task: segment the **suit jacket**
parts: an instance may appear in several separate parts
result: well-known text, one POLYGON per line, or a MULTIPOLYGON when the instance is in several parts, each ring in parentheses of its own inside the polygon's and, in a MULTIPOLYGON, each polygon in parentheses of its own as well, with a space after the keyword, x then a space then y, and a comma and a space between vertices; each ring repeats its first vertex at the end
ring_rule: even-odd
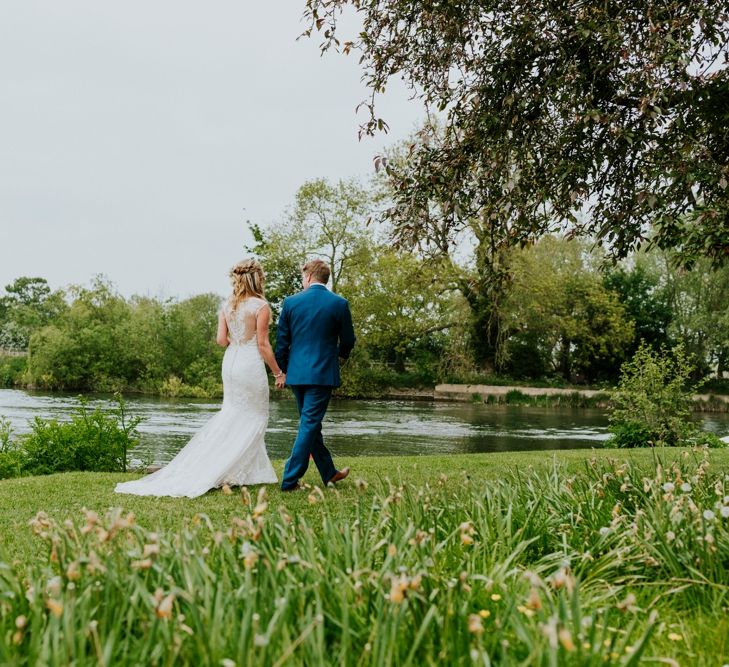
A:
POLYGON ((348 358, 356 342, 348 300, 329 291, 323 284, 313 284, 307 289, 284 300, 278 323, 275 357, 280 367, 287 375, 287 385, 317 385, 337 387, 341 384, 338 357, 348 358))

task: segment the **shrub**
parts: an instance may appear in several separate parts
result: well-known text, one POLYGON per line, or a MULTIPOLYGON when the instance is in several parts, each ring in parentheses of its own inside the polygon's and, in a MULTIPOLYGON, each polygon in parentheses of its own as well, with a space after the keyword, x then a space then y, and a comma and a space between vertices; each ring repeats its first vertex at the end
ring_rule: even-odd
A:
POLYGON ((650 443, 652 435, 651 431, 646 425, 636 422, 623 422, 610 425, 610 430, 612 434, 612 438, 606 442, 606 446, 622 448, 628 448, 643 447, 650 443))
POLYGON ((27 358, 22 356, 18 357, 0 357, 0 387, 8 388, 20 385, 27 368, 27 358))
MULTIPOLYGON (((139 443, 136 428, 142 419, 128 416, 123 399, 117 394, 117 407, 110 410, 96 409, 91 411, 86 400, 80 396, 80 405, 76 410, 70 422, 60 422, 56 420, 47 420, 37 417, 31 423, 31 433, 20 439, 16 449, 20 454, 23 474, 45 474, 68 471, 126 472, 128 451, 139 443)), ((7 457, 7 467, 12 470, 12 464, 18 461, 12 457, 7 457)))
POLYGON ((657 352, 644 344, 639 347, 633 358, 622 365, 620 383, 613 396, 613 405, 610 417, 610 429, 614 437, 612 444, 621 447, 679 445, 698 432, 697 428, 691 420, 692 395, 695 389, 689 382, 693 368, 682 347, 678 346, 669 351, 662 349, 657 352))

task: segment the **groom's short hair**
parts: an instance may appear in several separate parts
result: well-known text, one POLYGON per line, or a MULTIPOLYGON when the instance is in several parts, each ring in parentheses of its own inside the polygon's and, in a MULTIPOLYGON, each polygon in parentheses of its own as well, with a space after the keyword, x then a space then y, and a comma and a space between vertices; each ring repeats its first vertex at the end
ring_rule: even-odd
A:
POLYGON ((309 260, 303 267, 302 271, 304 274, 311 277, 313 281, 319 282, 326 284, 329 279, 331 271, 329 265, 320 259, 309 260))

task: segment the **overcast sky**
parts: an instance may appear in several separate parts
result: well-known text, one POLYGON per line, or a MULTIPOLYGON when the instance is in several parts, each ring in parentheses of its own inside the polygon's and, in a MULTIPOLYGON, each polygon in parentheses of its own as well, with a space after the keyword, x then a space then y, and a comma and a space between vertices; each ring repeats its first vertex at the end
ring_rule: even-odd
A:
POLYGON ((242 0, 128 0, 119 3, 106 0, 1 0, 0 5, 0 288, 20 275, 45 276, 54 288, 73 283, 87 283, 94 274, 105 273, 121 292, 182 297, 208 291, 223 293, 228 290, 227 269, 243 255, 246 219, 264 224, 277 220, 302 182, 314 178, 368 177, 375 153, 409 134, 424 114, 399 86, 392 86, 379 108, 392 127, 390 134, 358 142, 355 106, 365 95, 356 58, 333 54, 320 58, 317 39, 295 41, 304 27, 300 20, 305 0, 280 0, 253 3, 242 0))

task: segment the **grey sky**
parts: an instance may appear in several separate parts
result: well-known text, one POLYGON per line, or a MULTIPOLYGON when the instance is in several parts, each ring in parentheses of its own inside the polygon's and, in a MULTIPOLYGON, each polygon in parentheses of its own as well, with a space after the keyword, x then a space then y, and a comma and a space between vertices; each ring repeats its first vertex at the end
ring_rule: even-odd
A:
POLYGON ((365 96, 355 55, 319 57, 318 40, 294 40, 304 27, 300 22, 304 0, 272 0, 267 2, 164 0, 114 2, 99 0, 2 0, 0 7, 0 287, 21 275, 45 276, 54 287, 87 282, 96 272, 108 275, 122 293, 180 295, 227 290, 227 268, 242 255, 246 218, 263 224, 275 220, 292 200, 296 189, 308 178, 366 176, 372 168, 372 157, 385 146, 409 134, 423 113, 397 85, 382 99, 381 112, 391 124, 392 133, 358 143, 355 105, 365 96))

